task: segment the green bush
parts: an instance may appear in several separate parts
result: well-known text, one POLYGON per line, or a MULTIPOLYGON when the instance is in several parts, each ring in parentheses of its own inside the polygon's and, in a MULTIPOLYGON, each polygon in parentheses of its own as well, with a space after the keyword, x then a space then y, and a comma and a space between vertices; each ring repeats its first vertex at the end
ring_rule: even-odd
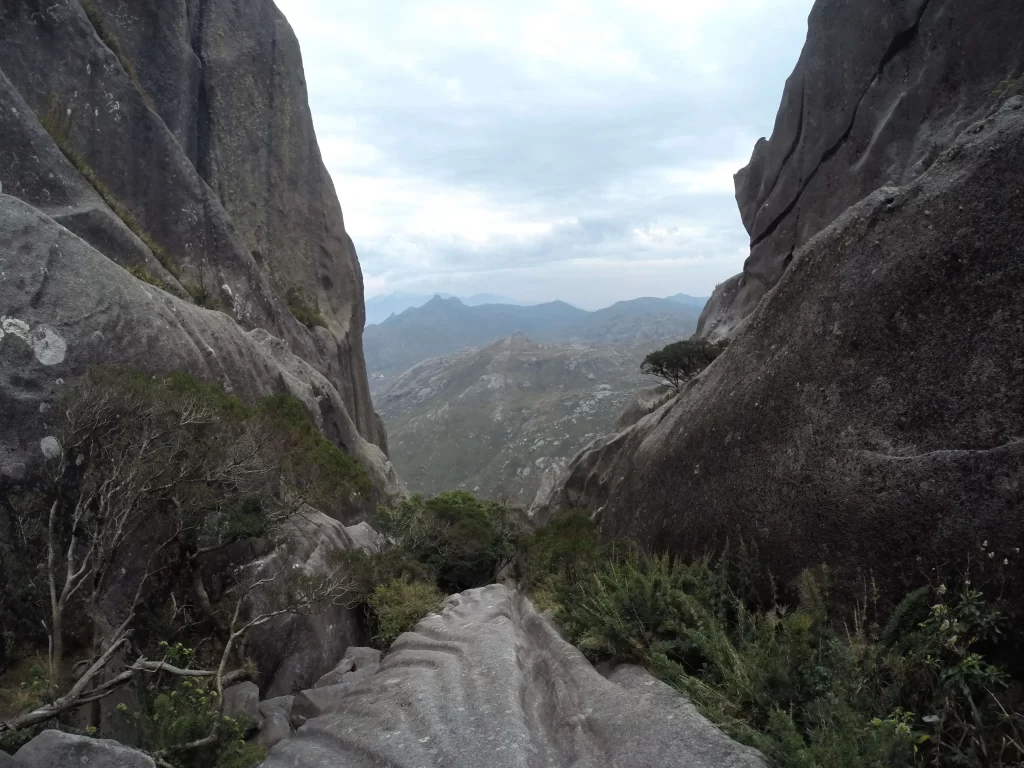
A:
MULTIPOLYGON (((232 719, 221 715, 215 690, 204 679, 157 675, 146 679, 139 710, 131 711, 124 703, 117 707, 117 734, 124 743, 157 755, 176 768, 249 768, 263 762, 265 749, 245 743, 244 738, 254 725, 245 718, 232 719), (210 743, 197 748, 182 748, 182 746, 204 739, 212 733, 216 738, 210 743)), ((188 668, 196 658, 194 652, 180 644, 170 645, 164 641, 160 644, 166 662, 188 668)))
POLYGON ((395 578, 384 584, 378 585, 369 599, 369 605, 373 613, 378 630, 374 640, 386 649, 404 632, 411 630, 417 622, 429 613, 437 611, 440 607, 444 594, 432 583, 411 581, 395 578))
POLYGON ((320 310, 315 298, 311 299, 301 290, 293 287, 286 292, 286 306, 296 319, 310 329, 316 326, 327 327, 326 319, 320 310))
MULTIPOLYGON (((629 551, 623 557, 607 559, 581 578, 557 578, 558 616, 574 641, 589 657, 629 660, 645 665, 667 682, 690 695, 704 713, 735 738, 760 749, 780 766, 988 766, 1019 765, 1024 758, 1024 720, 1014 709, 1021 692, 1012 690, 1005 670, 987 660, 999 650, 1005 627, 1003 615, 968 580, 957 590, 941 587, 913 592, 893 613, 884 630, 876 635, 865 618, 864 605, 851 617, 832 618, 827 568, 809 570, 797 581, 800 603, 794 609, 774 602, 763 608, 749 602, 734 585, 745 581, 726 560, 683 563, 629 551)), ((539 531, 529 563, 558 561, 548 553, 571 547, 563 532, 581 523, 560 523, 563 531, 539 531)))
POLYGON ((463 490, 441 494, 429 500, 416 495, 391 507, 378 509, 375 520, 376 529, 395 545, 403 549, 435 575, 438 586, 447 592, 457 592, 491 583, 500 569, 511 562, 519 549, 525 532, 525 526, 515 511, 499 503, 484 503, 463 490))

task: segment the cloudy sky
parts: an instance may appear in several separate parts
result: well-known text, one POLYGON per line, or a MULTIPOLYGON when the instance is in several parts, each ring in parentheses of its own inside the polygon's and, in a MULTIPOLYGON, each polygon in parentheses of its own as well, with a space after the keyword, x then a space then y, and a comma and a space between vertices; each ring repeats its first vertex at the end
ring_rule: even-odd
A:
POLYGON ((276 0, 300 38, 319 144, 335 183, 363 269, 367 297, 395 292, 499 293, 523 301, 565 300, 590 309, 637 295, 708 294, 717 283, 740 270, 748 243, 733 198, 732 174, 747 162, 755 140, 771 132, 785 80, 799 56, 812 0, 344 0, 276 0))

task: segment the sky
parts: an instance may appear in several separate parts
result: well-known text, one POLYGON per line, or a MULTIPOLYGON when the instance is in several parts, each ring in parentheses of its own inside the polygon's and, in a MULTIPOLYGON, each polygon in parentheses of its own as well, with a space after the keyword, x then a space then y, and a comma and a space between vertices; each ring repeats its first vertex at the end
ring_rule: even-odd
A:
POLYGON ((328 0, 276 0, 299 38, 320 151, 334 182, 362 267, 367 298, 395 292, 471 294, 492 291, 527 303, 560 299, 590 309, 637 296, 709 295, 716 284, 741 270, 749 242, 733 198, 733 174, 747 163, 756 139, 771 133, 785 81, 799 57, 812 0, 328 0))

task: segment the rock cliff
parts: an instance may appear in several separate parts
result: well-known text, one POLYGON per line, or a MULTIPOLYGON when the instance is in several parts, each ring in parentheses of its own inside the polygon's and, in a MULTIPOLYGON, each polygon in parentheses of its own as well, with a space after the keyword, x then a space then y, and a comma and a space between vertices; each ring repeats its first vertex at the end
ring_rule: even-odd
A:
POLYGON ((785 88, 771 139, 757 142, 749 164, 735 175, 736 199, 752 246, 742 272, 719 286, 702 313, 698 333, 711 337, 734 336, 765 294, 778 283, 797 250, 852 205, 882 185, 904 185, 924 173, 967 126, 982 118, 1024 68, 1024 40, 1016 33, 1024 24, 1024 7, 1015 0, 817 0, 809 16, 807 42, 785 88))
POLYGON ((309 111, 297 40, 271 0, 240 4, 221 0, 122 3, 117 0, 10 0, 0 5, 0 311, 3 316, 0 363, 0 475, 17 478, 40 457, 40 441, 46 434, 46 411, 65 381, 94 364, 131 364, 156 373, 184 369, 248 398, 286 390, 303 400, 326 434, 366 463, 384 494, 400 488, 387 460, 383 429, 372 409, 362 352, 364 314, 361 271, 330 179, 321 161, 309 111))
MULTIPOLYGON (((871 574, 892 599, 923 578, 965 568, 984 540, 997 543, 989 574, 1021 593, 1024 575, 1018 549, 1024 545, 1024 301, 1024 99, 999 78, 1018 65, 1024 7, 1017 1, 970 3, 901 3, 911 16, 864 10, 865 3, 818 2, 807 47, 794 78, 804 80, 803 130, 790 162, 799 161, 813 144, 829 157, 795 176, 792 212, 767 217, 782 222, 774 230, 764 221, 782 186, 765 185, 765 204, 750 205, 745 190, 761 189, 760 178, 789 173, 769 168, 775 150, 760 144, 751 167, 740 174, 740 201, 748 225, 765 235, 748 264, 775 264, 762 288, 774 286, 743 321, 743 333, 683 394, 577 456, 565 480, 534 513, 541 518, 572 506, 594 513, 605 536, 632 536, 647 546, 695 555, 741 540, 757 546, 764 564, 785 584, 805 567, 828 561, 839 571, 839 582, 853 591, 871 574), (840 67, 850 81, 878 40, 895 34, 903 45, 883 44, 889 66, 872 68, 866 96, 858 88, 824 103, 815 96, 840 67), (900 186, 885 185, 828 222, 828 218, 871 185, 856 174, 885 156, 916 178, 900 186), (873 141, 852 142, 868 128, 859 121, 881 113, 875 103, 890 82, 889 121, 874 120, 873 141), (926 136, 935 137, 925 169, 911 170, 909 149, 926 136), (782 235, 797 213, 806 224, 787 269, 781 268, 794 241, 782 235), (964 126, 965 115, 980 108, 982 92, 997 102, 983 120, 964 126), (831 121, 843 111, 853 120, 850 134, 838 145, 831 121), (835 67, 807 68, 830 43, 836 47, 835 67), (853 49, 826 33, 844 19, 853 49), (956 45, 944 44, 949 29, 961 31, 956 45)), ((711 305, 705 312, 705 333, 724 333, 730 323, 710 325, 711 305)), ((791 79, 779 124, 785 123, 794 86, 791 79)))

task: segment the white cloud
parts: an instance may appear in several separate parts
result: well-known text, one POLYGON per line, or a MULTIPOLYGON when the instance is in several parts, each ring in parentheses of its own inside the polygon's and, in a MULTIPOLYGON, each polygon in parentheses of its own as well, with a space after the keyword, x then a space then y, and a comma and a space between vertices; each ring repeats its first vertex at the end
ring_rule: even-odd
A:
POLYGON ((313 111, 324 160, 334 179, 349 230, 359 250, 368 296, 406 288, 428 291, 517 291, 586 304, 597 296, 623 298, 656 286, 660 293, 702 293, 741 268, 747 241, 734 204, 732 174, 746 163, 755 138, 771 130, 784 81, 799 53, 811 0, 524 0, 513 3, 471 0, 277 0, 300 38, 313 111))

